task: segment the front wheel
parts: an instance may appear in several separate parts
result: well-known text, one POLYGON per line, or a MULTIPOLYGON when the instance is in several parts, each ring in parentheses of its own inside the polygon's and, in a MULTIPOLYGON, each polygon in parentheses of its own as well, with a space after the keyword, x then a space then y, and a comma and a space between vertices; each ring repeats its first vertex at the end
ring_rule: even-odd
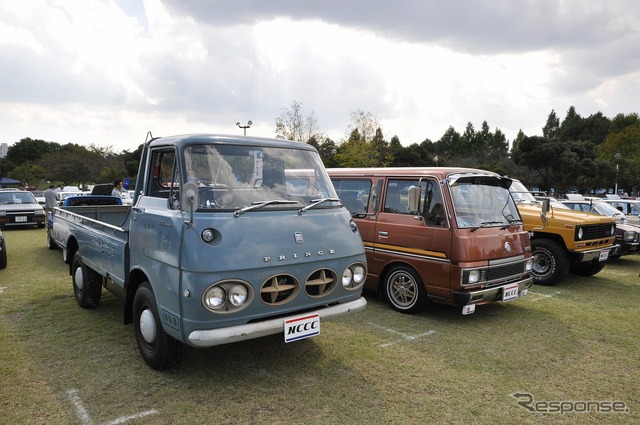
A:
POLYGON ((560 281, 568 274, 570 265, 568 257, 563 247, 556 242, 548 239, 535 239, 531 241, 533 258, 534 261, 532 271, 533 283, 548 286, 557 284, 560 281))
POLYGON ((143 282, 136 291, 133 304, 133 317, 135 329, 135 337, 141 355, 146 363, 152 368, 156 370, 163 370, 169 367, 176 356, 178 347, 177 341, 170 337, 164 330, 160 321, 154 294, 148 282, 143 282))
POLYGON ((80 307, 88 309, 97 307, 101 297, 102 288, 99 275, 94 271, 86 266, 83 262, 79 252, 76 252, 72 261, 72 280, 75 298, 80 307))
POLYGON ((592 276, 600 272, 605 266, 606 262, 601 262, 594 260, 595 261, 584 263, 576 264, 571 266, 570 273, 581 276, 586 276, 584 277, 592 276))
POLYGON ((418 312, 423 308, 426 301, 426 293, 422 281, 416 272, 409 267, 400 265, 392 268, 386 275, 384 281, 384 287, 386 298, 394 310, 408 314, 414 314, 418 312))

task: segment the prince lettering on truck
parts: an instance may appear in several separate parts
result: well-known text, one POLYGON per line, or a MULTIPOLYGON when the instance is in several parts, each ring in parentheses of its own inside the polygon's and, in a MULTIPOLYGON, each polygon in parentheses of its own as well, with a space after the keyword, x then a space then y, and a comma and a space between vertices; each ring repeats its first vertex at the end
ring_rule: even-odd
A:
POLYGON ((90 216, 56 207, 51 234, 68 264, 77 301, 82 308, 97 307, 103 287, 124 299, 124 323, 133 323, 138 347, 143 358, 153 369, 164 369, 170 366, 179 342, 196 347, 208 347, 278 333, 288 342, 319 335, 322 321, 361 310, 367 304, 361 293, 367 272, 364 249, 358 229, 338 198, 316 150, 308 144, 269 139, 196 134, 152 139, 145 142, 132 206, 93 207, 90 216), (311 183, 304 190, 287 180, 287 176, 299 174, 301 169, 311 183))

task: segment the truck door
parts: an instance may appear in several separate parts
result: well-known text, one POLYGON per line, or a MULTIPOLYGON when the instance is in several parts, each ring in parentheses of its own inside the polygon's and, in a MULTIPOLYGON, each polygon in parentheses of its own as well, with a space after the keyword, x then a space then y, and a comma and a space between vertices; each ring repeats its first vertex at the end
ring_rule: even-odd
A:
POLYGON ((152 284, 161 281, 174 283, 177 291, 180 238, 180 234, 183 221, 179 203, 179 174, 176 156, 173 148, 154 149, 150 154, 149 165, 145 176, 137 176, 146 180, 145 190, 132 208, 130 239, 131 267, 139 265, 144 269, 152 284))
POLYGON ((450 258, 452 235, 441 192, 436 179, 414 178, 405 179, 386 179, 384 186, 383 203, 377 218, 374 234, 373 260, 377 264, 403 263, 409 265, 418 272, 430 296, 450 298, 449 280, 450 274, 450 258), (412 186, 420 188, 420 200, 417 211, 409 210, 409 191, 412 186))

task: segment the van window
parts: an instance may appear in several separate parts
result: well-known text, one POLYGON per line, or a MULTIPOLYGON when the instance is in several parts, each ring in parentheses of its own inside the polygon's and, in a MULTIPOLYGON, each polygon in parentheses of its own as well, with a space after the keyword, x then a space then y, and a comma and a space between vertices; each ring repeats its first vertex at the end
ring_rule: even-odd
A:
POLYGON ((370 179, 358 179, 356 180, 348 179, 346 180, 332 180, 338 196, 347 210, 353 214, 366 213, 370 199, 372 199, 371 192, 372 184, 370 179))
POLYGON ((425 223, 430 226, 442 227, 446 225, 446 217, 445 210, 440 190, 437 182, 430 180, 426 182, 426 189, 423 190, 424 196, 424 208, 420 210, 424 212, 425 223))

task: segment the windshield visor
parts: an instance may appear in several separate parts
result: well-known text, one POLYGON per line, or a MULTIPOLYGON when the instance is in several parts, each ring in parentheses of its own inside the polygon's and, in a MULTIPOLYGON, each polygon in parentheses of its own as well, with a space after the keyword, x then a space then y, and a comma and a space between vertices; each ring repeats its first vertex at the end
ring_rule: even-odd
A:
POLYGON ((448 181, 458 228, 470 228, 513 225, 522 223, 516 206, 507 188, 510 182, 496 177, 488 176, 475 176, 471 177, 463 177, 448 181))
MULTIPOLYGON (((200 145, 186 147, 184 154, 185 182, 194 183, 198 188, 197 210, 241 209, 253 205, 273 201, 283 201, 267 205, 266 209, 300 208, 310 204, 313 200, 337 197, 317 152, 305 150, 265 147, 224 145, 200 145)), ((338 202, 328 202, 324 206, 339 206, 338 202)))

